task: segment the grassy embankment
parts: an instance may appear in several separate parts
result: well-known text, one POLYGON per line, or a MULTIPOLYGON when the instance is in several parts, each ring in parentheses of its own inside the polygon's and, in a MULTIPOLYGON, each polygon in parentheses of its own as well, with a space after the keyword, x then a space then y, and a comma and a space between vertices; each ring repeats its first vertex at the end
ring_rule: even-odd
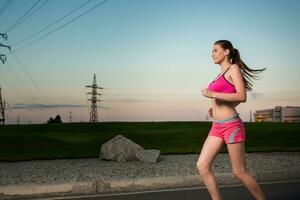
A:
MULTIPOLYGON (((121 134, 139 144, 146 149, 160 149, 162 154, 176 154, 199 153, 209 131, 211 126, 211 122, 104 122, 96 124, 81 123, 63 124, 18 125, 12 125, 0 126, 0 161, 9 161, 66 158, 79 158, 98 157, 100 150, 102 144, 116 135, 121 134)), ((275 151, 300 151, 300 123, 249 123, 245 122, 247 138, 246 145, 246 152, 275 151)), ((226 144, 220 152, 227 152, 226 144)))

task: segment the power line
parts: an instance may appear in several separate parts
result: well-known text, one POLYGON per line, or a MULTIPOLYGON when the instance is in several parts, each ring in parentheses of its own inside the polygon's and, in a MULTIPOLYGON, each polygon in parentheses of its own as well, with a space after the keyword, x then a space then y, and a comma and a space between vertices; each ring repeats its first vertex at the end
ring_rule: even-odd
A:
POLYGON ((32 104, 32 102, 28 101, 28 98, 27 100, 28 96, 26 99, 25 96, 20 94, 16 88, 19 88, 15 86, 17 85, 12 86, 14 82, 11 82, 7 80, 5 79, 7 78, 3 78, 6 76, 2 77, 1 77, 3 73, 1 74, 0 72, 1 81, 2 79, 11 90, 12 92, 13 90, 16 94, 18 96, 26 102, 30 104, 32 104))
MULTIPOLYGON (((1 77, 1 79, 5 81, 8 87, 10 87, 11 90, 15 92, 17 96, 18 96, 29 105, 32 105, 37 107, 36 99, 30 97, 27 93, 23 93, 24 91, 19 88, 15 83, 16 82, 6 80, 6 78, 1 77), (23 95, 22 95, 17 91, 22 91, 23 95), (35 101, 33 101, 34 99, 35 101)), ((50 116, 50 113, 46 110, 42 110, 45 111, 48 116, 50 116)), ((7 75, 6 77, 8 77, 7 75)))
MULTIPOLYGON (((8 70, 11 74, 22 87, 23 84, 23 90, 18 89, 18 91, 20 91, 25 92, 23 96, 25 96, 29 99, 29 103, 33 105, 37 105, 36 98, 34 98, 34 93, 28 85, 23 79, 19 77, 20 75, 14 70, 15 72, 11 71, 14 69, 11 64, 7 63, 9 66, 10 67, 6 66, 8 70), (32 98, 32 100, 34 99, 33 103, 30 102, 32 98), (30 96, 31 94, 32 96, 32 97, 30 96), (29 91, 31 92, 28 92, 29 91)), ((24 67, 18 58, 16 57, 18 63, 29 77, 33 82, 35 85, 35 83, 29 74, 25 69, 24 67)), ((50 115, 48 111, 46 109, 46 113, 49 115, 50 115)), ((41 94, 43 95, 42 91, 41 94)), ((11 82, 14 83, 16 82, 11 82)), ((40 90, 39 87, 38 89, 40 90)), ((14 53, 13 55, 15 55, 14 53)))
POLYGON ((5 4, 1 7, 0 12, 0 16, 1 16, 3 12, 7 9, 14 0, 7 0, 5 4))
MULTIPOLYGON (((15 84, 16 82, 11 81, 12 84, 13 82, 15 87, 18 91, 22 91, 23 95, 24 96, 26 96, 26 98, 30 99, 28 100, 35 99, 29 95, 28 91, 25 91, 24 87, 23 90, 21 90, 19 86, 16 84, 15 84)), ((22 84, 15 75, 10 69, 11 68, 7 67, 7 68, 10 73, 12 78, 13 77, 21 86, 22 84)))
POLYGON ((78 16, 67 22, 50 32, 29 43, 25 45, 10 52, 9 53, 15 52, 20 50, 31 45, 36 42, 42 39, 59 30, 73 22, 79 18, 83 16, 89 12, 102 5, 108 1, 109 0, 105 0, 101 2, 95 6, 86 11, 78 16))
POLYGON ((33 90, 32 91, 31 86, 30 88, 28 83, 27 85, 27 82, 23 80, 17 70, 8 62, 7 61, 7 65, 10 66, 6 68, 12 73, 10 74, 13 74, 16 80, 22 85, 23 85, 23 88, 24 86, 28 95, 30 93, 30 95, 35 96, 33 90), (29 90, 30 92, 28 92, 29 90), (13 71, 15 72, 12 72, 13 71))
POLYGON ((44 2, 29 14, 21 20, 20 21, 17 25, 16 23, 16 26, 14 28, 19 25, 21 24, 27 19, 31 16, 41 8, 49 1, 47 0, 44 1, 44 2))
POLYGON ((27 40, 44 31, 45 30, 46 30, 50 27, 56 24, 62 20, 75 12, 84 6, 92 1, 93 0, 89 0, 87 1, 71 11, 65 15, 61 17, 55 21, 46 26, 38 31, 26 37, 18 42, 17 42, 11 46, 15 46, 21 43, 22 43, 27 40))
MULTIPOLYGON (((0 72, 0 78, 1 82, 0 83, 0 87, 3 87, 4 83, 3 85, 3 80, 2 79, 4 78, 1 78, 2 76, 0 72)), ((13 97, 14 93, 12 93, 12 90, 8 90, 5 92, 10 94, 11 97, 12 95, 13 97)))
POLYGON ((29 78, 33 84, 41 94, 45 97, 48 104, 50 104, 47 98, 46 97, 46 96, 40 88, 33 79, 24 66, 21 61, 15 53, 11 54, 13 55, 19 65, 25 73, 29 78))
POLYGON ((25 17, 38 3, 42 0, 37 0, 24 14, 15 21, 15 23, 14 23, 9 27, 5 33, 7 33, 17 26, 24 17, 25 19, 25 17))

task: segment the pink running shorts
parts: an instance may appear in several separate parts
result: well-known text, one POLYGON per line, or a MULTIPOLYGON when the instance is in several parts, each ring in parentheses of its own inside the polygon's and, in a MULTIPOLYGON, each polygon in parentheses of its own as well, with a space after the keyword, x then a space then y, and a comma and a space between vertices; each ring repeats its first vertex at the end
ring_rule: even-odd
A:
POLYGON ((225 142, 227 144, 237 143, 245 141, 246 139, 245 127, 243 122, 239 116, 239 114, 238 114, 234 116, 223 120, 213 120, 212 126, 210 130, 208 135, 214 136, 222 138, 225 142))

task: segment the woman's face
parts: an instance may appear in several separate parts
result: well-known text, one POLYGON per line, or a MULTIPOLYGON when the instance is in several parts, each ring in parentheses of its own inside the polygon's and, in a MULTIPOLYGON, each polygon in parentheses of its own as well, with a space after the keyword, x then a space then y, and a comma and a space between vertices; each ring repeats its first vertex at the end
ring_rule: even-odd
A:
POLYGON ((219 44, 215 44, 213 47, 212 54, 213 62, 216 64, 220 64, 226 57, 228 53, 228 50, 224 50, 219 44))

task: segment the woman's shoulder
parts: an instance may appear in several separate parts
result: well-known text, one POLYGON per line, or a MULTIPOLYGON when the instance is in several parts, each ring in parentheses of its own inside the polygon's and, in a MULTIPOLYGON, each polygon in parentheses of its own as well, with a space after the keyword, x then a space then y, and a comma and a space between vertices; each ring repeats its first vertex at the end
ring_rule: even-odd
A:
POLYGON ((229 71, 229 75, 231 76, 237 74, 241 74, 241 70, 238 64, 232 64, 229 70, 227 71, 229 71))
POLYGON ((229 71, 234 72, 240 71, 238 72, 242 71, 241 70, 238 64, 232 64, 229 70, 229 71))
POLYGON ((233 69, 240 69, 239 65, 237 64, 232 64, 230 68, 233 69))

